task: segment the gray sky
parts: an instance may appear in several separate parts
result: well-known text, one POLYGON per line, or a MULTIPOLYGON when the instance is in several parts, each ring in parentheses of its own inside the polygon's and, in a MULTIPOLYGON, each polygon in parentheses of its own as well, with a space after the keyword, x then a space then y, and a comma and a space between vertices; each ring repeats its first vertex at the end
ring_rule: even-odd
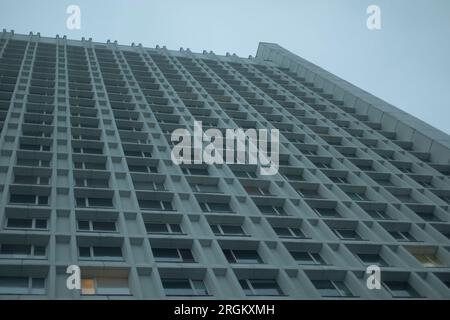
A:
POLYGON ((70 38, 92 37, 94 41, 118 40, 120 44, 141 43, 145 46, 165 45, 170 49, 189 48, 193 51, 212 50, 217 54, 234 53, 243 57, 256 53, 257 46, 260 41, 277 43, 304 58, 444 131, 450 134, 450 0, 219 0, 131 0, 127 1, 113 0, 1 0, 0 11, 0 28, 13 29, 18 33, 41 32, 42 36, 66 35, 70 38), (382 30, 371 31, 366 28, 366 9, 371 3, 381 7, 382 30), (66 7, 72 3, 81 7, 81 30, 66 29, 66 7))

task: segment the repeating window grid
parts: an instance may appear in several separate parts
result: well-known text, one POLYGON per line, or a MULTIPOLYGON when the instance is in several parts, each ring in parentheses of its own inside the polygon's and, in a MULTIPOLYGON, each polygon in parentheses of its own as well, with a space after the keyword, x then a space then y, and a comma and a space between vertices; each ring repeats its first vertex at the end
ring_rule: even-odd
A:
MULTIPOLYGON (((69 152, 70 152, 70 151, 69 150, 69 152)), ((263 217, 263 219, 264 219, 264 218, 263 217)))

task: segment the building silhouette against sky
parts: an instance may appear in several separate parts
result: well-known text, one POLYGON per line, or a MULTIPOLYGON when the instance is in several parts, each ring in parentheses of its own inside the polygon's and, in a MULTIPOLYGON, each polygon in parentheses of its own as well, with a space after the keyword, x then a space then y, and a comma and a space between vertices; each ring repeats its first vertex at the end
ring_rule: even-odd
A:
POLYGON ((275 44, 260 43, 256 57, 245 59, 232 55, 221 56, 210 52, 196 53, 113 43, 68 40, 64 37, 49 38, 3 31, 0 37, 0 298, 51 298, 83 299, 94 298, 140 299, 188 298, 283 299, 359 298, 368 299, 412 298, 450 298, 450 137, 419 120, 336 77, 275 44), (192 129, 194 121, 202 121, 203 128, 279 129, 280 135, 280 166, 277 175, 260 175, 257 166, 248 164, 228 164, 209 166, 204 164, 176 165, 171 161, 171 133, 178 128, 192 129), (368 289, 366 269, 371 265, 380 265, 382 286, 378 291, 368 289), (68 265, 81 267, 81 290, 69 290, 66 285, 68 265))

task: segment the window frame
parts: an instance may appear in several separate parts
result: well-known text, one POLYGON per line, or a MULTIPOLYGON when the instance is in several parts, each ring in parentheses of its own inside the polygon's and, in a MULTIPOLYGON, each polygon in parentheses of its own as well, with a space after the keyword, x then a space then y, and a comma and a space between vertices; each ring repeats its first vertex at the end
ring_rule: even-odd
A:
POLYGON ((118 231, 117 225, 117 221, 103 220, 83 219, 77 219, 77 231, 82 232, 86 232, 105 233, 117 233, 118 231), (105 230, 95 229, 93 224, 98 222, 102 222, 113 223, 114 227, 114 230, 105 230), (88 229, 84 229, 80 228, 80 222, 86 222, 90 225, 88 229))
POLYGON ((186 234, 181 226, 181 223, 174 223, 154 222, 144 222, 144 226, 146 230, 147 234, 157 234, 162 235, 160 234, 173 235, 184 235, 186 234), (148 224, 159 225, 163 225, 165 226, 167 231, 165 232, 152 232, 148 231, 147 226, 148 224), (173 230, 173 225, 177 225, 180 230, 179 232, 173 230))
POLYGON ((272 297, 279 296, 286 296, 276 280, 274 279, 258 279, 254 278, 256 279, 239 279, 239 281, 241 288, 246 296, 274 296, 272 297), (258 293, 258 289, 254 289, 254 282, 259 282, 263 283, 264 282, 268 283, 271 282, 275 284, 274 289, 279 292, 277 293, 279 294, 266 294, 258 293), (244 282, 246 287, 247 286, 249 292, 250 290, 250 294, 246 293, 246 289, 242 286, 244 282))
POLYGON ((154 247, 156 248, 152 248, 152 252, 153 258, 154 258, 156 263, 197 263, 195 257, 192 252, 192 249, 188 248, 174 248, 154 247), (159 259, 157 255, 155 255, 154 249, 161 250, 176 250, 177 255, 178 259, 174 261, 167 258, 160 258, 159 259), (185 254, 186 253, 189 252, 189 256, 187 259, 185 254))
POLYGON ((237 264, 246 264, 257 265, 266 263, 264 261, 261 257, 257 249, 222 249, 223 253, 227 259, 228 263, 237 264), (243 259, 238 257, 239 253, 247 254, 252 253, 256 254, 255 255, 255 260, 254 262, 250 262, 248 257, 243 261, 239 261, 243 259), (231 262, 230 260, 231 257, 231 262))
POLYGON ((5 224, 5 229, 14 230, 32 230, 41 231, 48 230, 48 219, 46 218, 21 218, 11 217, 7 217, 5 224), (11 219, 20 220, 31 220, 31 226, 30 228, 20 227, 12 227, 8 226, 9 223, 11 219), (37 222, 40 220, 45 221, 45 228, 43 228, 37 227, 37 222))
POLYGON ((222 224, 218 223, 216 224, 210 224, 210 227, 214 234, 214 235, 219 236, 248 236, 248 234, 247 234, 242 226, 243 225, 233 224, 222 224), (239 233, 226 233, 223 228, 223 226, 239 227, 238 228, 243 232, 239 233), (218 233, 217 234, 214 230, 214 228, 218 228, 216 229, 220 232, 218 233))
MULTIPOLYGON (((46 293, 46 278, 44 277, 33 277, 27 276, 23 277, 19 276, 15 277, 4 276, 0 276, 0 281, 2 277, 3 278, 13 278, 17 279, 19 278, 23 278, 27 279, 27 287, 22 289, 24 289, 23 292, 2 292, 2 286, 0 286, 0 294, 3 295, 45 295, 46 293), (37 280, 38 280, 42 281, 43 285, 43 287, 34 288, 35 284, 33 283, 37 280)), ((22 287, 18 287, 16 288, 20 288, 22 287)))
MULTIPOLYGON (((193 296, 198 296, 203 297, 210 296, 210 294, 206 285, 204 281, 202 280, 187 278, 161 278, 161 281, 164 292, 166 296, 170 297, 193 296), (166 282, 176 282, 176 281, 180 282, 181 281, 187 281, 192 292, 192 294, 168 294, 166 290, 168 289, 164 286, 165 281, 166 282), (197 285, 201 283, 202 288, 204 289, 200 289, 199 289, 197 285), (206 293, 201 293, 202 290, 206 293)), ((176 290, 177 289, 171 288, 172 289, 176 290)))
POLYGON ((103 246, 92 245, 88 246, 78 246, 78 259, 83 260, 92 260, 111 261, 124 261, 123 251, 122 246, 103 246), (96 255, 95 252, 95 248, 116 248, 120 249, 121 255, 119 256, 104 256, 96 255), (88 248, 89 250, 89 256, 84 256, 81 254, 81 250, 88 248))
POLYGON ((312 282, 316 290, 319 292, 322 297, 327 298, 354 298, 356 297, 351 290, 347 286, 344 282, 345 281, 338 281, 326 279, 319 279, 321 280, 315 279, 317 280, 312 280, 312 282), (332 285, 330 286, 333 288, 324 289, 318 289, 315 283, 319 282, 319 281, 323 283, 327 282, 332 285), (338 294, 336 295, 325 295, 321 293, 321 290, 333 290, 338 294))
POLYGON ((132 295, 131 290, 128 283, 128 287, 120 287, 119 290, 125 290, 128 292, 126 293, 103 293, 100 291, 110 289, 112 288, 106 287, 99 287, 99 279, 117 279, 126 280, 126 282, 130 282, 128 281, 130 280, 126 278, 110 277, 87 277, 81 279, 81 284, 80 295, 83 296, 130 296, 132 295), (93 286, 94 287, 89 290, 94 290, 93 293, 83 293, 83 290, 87 290, 87 289, 83 287, 83 282, 87 282, 85 281, 92 281, 93 286))

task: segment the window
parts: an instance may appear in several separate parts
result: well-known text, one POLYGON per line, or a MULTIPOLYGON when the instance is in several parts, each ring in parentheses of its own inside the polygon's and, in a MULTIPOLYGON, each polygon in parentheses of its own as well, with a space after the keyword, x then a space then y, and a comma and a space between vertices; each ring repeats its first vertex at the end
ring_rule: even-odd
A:
POLYGON ((11 229, 35 229, 46 230, 47 228, 47 221, 46 219, 32 218, 8 218, 6 225, 6 228, 11 229))
POLYGON ((29 194, 11 194, 10 197, 10 203, 18 204, 31 205, 47 205, 48 203, 48 196, 41 196, 29 194))
POLYGON ((110 208, 113 207, 112 198, 94 198, 88 197, 90 198, 84 198, 78 197, 76 198, 77 206, 80 207, 106 207, 110 208))
POLYGON ((35 131, 29 130, 23 130, 23 136, 43 137, 45 138, 46 137, 48 138, 52 136, 53 135, 49 132, 46 132, 42 130, 35 131))
POLYGON ((103 152, 101 148, 83 147, 73 147, 73 152, 75 153, 92 154, 103 154, 103 152))
POLYGON ((236 250, 224 249, 223 251, 229 263, 251 264, 259 264, 263 263, 263 262, 258 253, 256 250, 236 250))
POLYGON ((239 281, 241 286, 244 291, 245 295, 250 296, 279 296, 284 295, 282 291, 275 280, 271 279, 244 279, 239 281))
POLYGON ((241 171, 235 170, 233 170, 233 174, 234 173, 236 177, 247 178, 252 178, 256 179, 257 177, 256 173, 255 172, 240 170, 241 171))
POLYGON ((375 170, 372 165, 373 164, 365 164, 359 163, 361 164, 356 164, 359 169, 363 171, 375 171, 375 170))
POLYGON ((389 265, 383 260, 379 254, 371 253, 360 253, 356 255, 364 265, 377 265, 381 267, 388 267, 389 265))
MULTIPOLYGON (((132 172, 152 173, 157 173, 158 171, 158 170, 156 166, 146 165, 134 165, 128 164, 129 171, 132 172)), ((105 170, 104 168, 103 170, 105 170)))
POLYGON ((301 149, 301 152, 305 155, 315 155, 318 153, 314 150, 304 149, 301 149))
POLYGON ((304 180, 303 175, 297 174, 284 174, 284 176, 287 180, 296 181, 302 181, 304 180))
POLYGON ((385 211, 379 210, 364 210, 374 219, 387 220, 391 220, 389 216, 387 215, 385 211))
POLYGON ((356 192, 346 192, 346 193, 352 200, 357 201, 366 201, 368 200, 366 196, 363 194, 356 192))
POLYGON ((380 178, 376 178, 378 179, 373 178, 377 183, 383 186, 394 186, 394 183, 389 179, 391 178, 384 178, 386 179, 380 178))
POLYGON ((72 134, 72 138, 75 140, 100 140, 100 136, 88 134, 72 134))
POLYGON ((125 156, 132 157, 142 157, 151 158, 152 156, 151 152, 142 151, 138 150, 124 150, 124 152, 125 156))
POLYGON ((353 297, 352 293, 342 281, 320 280, 313 280, 312 282, 323 298, 324 297, 353 297))
POLYGON ((84 295, 131 295, 129 287, 127 278, 117 278, 109 277, 111 278, 103 277, 96 278, 85 278, 81 279, 81 294, 84 295))
POLYGON ((214 184, 202 184, 196 183, 190 185, 194 192, 211 193, 221 193, 220 189, 219 189, 218 185, 214 184))
POLYGON ((109 187, 109 183, 108 179, 94 178, 75 178, 76 186, 79 187, 83 187, 102 188, 107 188, 109 187))
POLYGON ((415 258, 424 266, 422 267, 446 267, 446 265, 438 258, 436 254, 428 254, 424 253, 422 254, 416 253, 412 253, 415 258))
POLYGON ((14 177, 14 183, 17 184, 33 184, 48 185, 49 183, 49 177, 45 177, 29 175, 22 175, 16 174, 14 177))
POLYGON ((156 262, 175 262, 192 263, 196 262, 194 258, 190 249, 164 248, 153 248, 152 251, 155 258, 156 262))
POLYGON ((164 290, 167 296, 204 296, 208 295, 207 288, 202 280, 182 279, 165 279, 161 279, 164 290))
POLYGON ((246 191, 249 195, 261 196, 268 195, 272 195, 267 187, 248 186, 244 186, 244 187, 246 191))
POLYGON ((360 240, 362 239, 358 233, 357 234, 356 230, 350 229, 335 229, 333 230, 338 237, 343 240, 360 240))
POLYGON ((298 238, 305 239, 307 238, 300 228, 298 227, 272 227, 273 229, 280 238, 298 238))
POLYGON ((441 280, 444 284, 445 285, 450 289, 450 280, 441 279, 441 280))
POLYGON ((108 260, 121 260, 123 259, 121 247, 105 246, 94 246, 90 247, 80 246, 79 249, 79 254, 80 258, 85 258, 89 259, 92 258, 96 258, 108 260))
POLYGON ((46 250, 45 246, 41 246, 28 244, 7 244, 3 243, 5 244, 0 244, 0 255, 7 255, 27 257, 41 257, 41 258, 45 257, 46 251, 46 250))
POLYGON ((318 168, 332 168, 331 164, 330 163, 322 162, 314 162, 314 165, 318 168))
POLYGON ((450 196, 446 196, 442 195, 438 197, 440 198, 440 199, 448 204, 450 204, 450 196))
POLYGON ((212 224, 210 226, 215 235, 234 236, 245 236, 246 234, 240 225, 220 224, 212 224))
POLYGON ((401 167, 399 168, 398 168, 401 172, 406 173, 412 173, 414 172, 410 169, 412 168, 405 167, 401 167))
POLYGON ((50 151, 50 146, 46 145, 35 144, 31 144, 21 143, 20 145, 20 149, 24 150, 35 151, 50 151))
POLYGON ((328 177, 328 178, 335 183, 339 183, 346 184, 348 183, 348 180, 344 177, 335 176, 332 176, 328 177))
POLYGON ((418 241, 407 231, 389 231, 390 235, 400 242, 413 242, 418 241))
POLYGON ((264 205, 258 205, 259 210, 265 215, 273 215, 286 216, 288 215, 282 206, 264 205))
POLYGON ((319 253, 314 252, 298 251, 290 251, 291 254, 294 259, 298 264, 303 265, 324 265, 326 264, 322 257, 321 257, 319 253))
POLYGON ((335 208, 313 208, 314 211, 320 216, 325 218, 338 217, 340 216, 336 210, 335 208))
POLYGON ((113 221, 102 221, 96 220, 98 221, 88 220, 78 220, 78 230, 82 231, 103 232, 115 232, 117 231, 116 227, 116 223, 113 221))
POLYGON ((162 183, 150 181, 134 181, 133 179, 133 184, 136 190, 145 190, 158 191, 162 191, 166 190, 164 184, 162 183))
POLYGON ((322 197, 318 191, 319 190, 309 189, 298 189, 297 191, 301 197, 302 196, 304 198, 310 198, 321 199, 322 197))
POLYGON ((233 212, 231 208, 228 203, 216 202, 202 202, 201 201, 200 206, 203 212, 216 212, 231 213, 233 212))
POLYGON ((144 224, 147 232, 149 233, 156 234, 183 234, 180 224, 170 223, 155 223, 149 222, 144 224))
POLYGON ((171 202, 167 201, 157 200, 144 200, 140 199, 138 200, 140 208, 146 210, 166 211, 174 211, 171 202))
POLYGON ((81 169, 102 170, 106 170, 106 163, 99 162, 81 161, 75 161, 74 164, 74 168, 81 169))
POLYGON ((416 215, 417 215, 421 218, 426 221, 433 222, 441 222, 442 220, 433 213, 431 212, 429 212, 415 211, 416 215))
POLYGON ((33 158, 34 159, 23 158, 19 156, 17 160, 17 165, 19 166, 23 166, 42 167, 49 167, 50 165, 50 161, 46 160, 42 160, 33 158))
POLYGON ((417 181, 420 185, 426 188, 432 188, 434 187, 432 183, 433 182, 425 181, 421 180, 423 181, 417 181))
POLYGON ((0 294, 21 295, 41 295, 45 294, 45 278, 17 277, 12 277, 0 276, 0 294))
POLYGON ((414 199, 411 195, 412 194, 397 194, 393 193, 393 194, 400 202, 407 203, 417 203, 418 201, 414 199))
POLYGON ((408 282, 402 281, 383 281, 385 288, 389 291, 393 298, 420 298, 420 296, 417 291, 413 288, 412 288, 408 282))
POLYGON ((187 175, 209 175, 208 169, 206 168, 194 168, 182 167, 182 172, 187 175))

